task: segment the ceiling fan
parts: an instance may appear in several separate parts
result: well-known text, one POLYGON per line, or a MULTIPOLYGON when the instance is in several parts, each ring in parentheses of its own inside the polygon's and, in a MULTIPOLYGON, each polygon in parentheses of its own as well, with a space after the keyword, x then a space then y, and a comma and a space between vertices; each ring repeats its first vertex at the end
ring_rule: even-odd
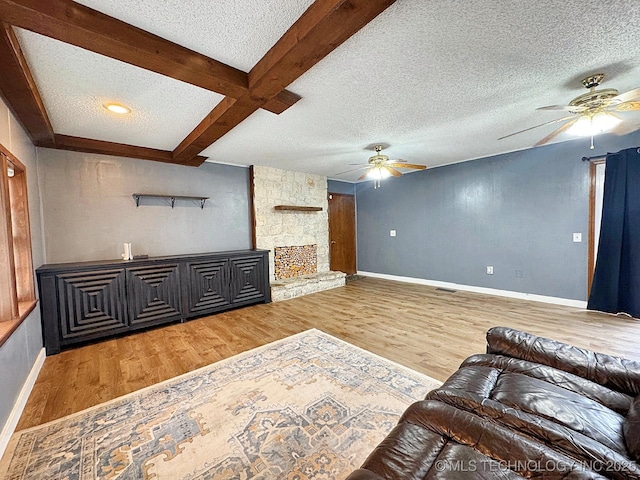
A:
POLYGON ((374 145, 375 155, 371 156, 366 164, 351 164, 360 166, 357 168, 336 174, 340 175, 364 169, 367 169, 358 179, 358 181, 363 180, 368 177, 374 180, 374 188, 378 188, 382 179, 392 176, 398 177, 402 176, 403 172, 399 171, 398 168, 404 169, 423 170, 427 168, 425 165, 411 164, 399 159, 395 160, 389 158, 388 156, 381 153, 383 145, 374 145))
POLYGON ((591 136, 591 149, 593 149, 593 136, 600 133, 609 132, 620 134, 629 133, 637 128, 637 125, 631 130, 622 125, 622 119, 615 112, 640 111, 640 87, 621 94, 614 88, 596 89, 604 79, 605 74, 599 73, 583 78, 582 83, 589 91, 572 99, 568 105, 554 105, 537 108, 537 110, 555 110, 566 111, 570 114, 560 119, 550 121, 501 137, 497 140, 506 138, 543 126, 561 122, 565 123, 535 144, 537 146, 545 144, 563 132, 580 136, 591 136))

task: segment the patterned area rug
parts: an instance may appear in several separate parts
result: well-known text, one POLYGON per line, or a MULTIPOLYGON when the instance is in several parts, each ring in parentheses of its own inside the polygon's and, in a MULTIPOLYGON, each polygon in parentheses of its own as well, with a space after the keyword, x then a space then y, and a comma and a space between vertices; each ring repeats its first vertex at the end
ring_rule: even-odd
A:
POLYGON ((316 330, 309 330, 50 423, 15 433, 0 464, 0 478, 80 480, 97 479, 257 479, 318 480, 341 479, 361 464, 368 454, 393 427, 406 407, 440 384, 435 380, 377 356, 316 330))

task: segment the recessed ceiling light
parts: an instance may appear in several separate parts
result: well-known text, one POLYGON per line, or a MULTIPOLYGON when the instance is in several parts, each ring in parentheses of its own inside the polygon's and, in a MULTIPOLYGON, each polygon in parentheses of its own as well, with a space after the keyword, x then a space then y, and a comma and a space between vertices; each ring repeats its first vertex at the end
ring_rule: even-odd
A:
POLYGON ((123 105, 115 103, 108 103, 103 106, 108 110, 114 113, 124 115, 122 114, 127 114, 131 112, 131 110, 127 107, 123 105))

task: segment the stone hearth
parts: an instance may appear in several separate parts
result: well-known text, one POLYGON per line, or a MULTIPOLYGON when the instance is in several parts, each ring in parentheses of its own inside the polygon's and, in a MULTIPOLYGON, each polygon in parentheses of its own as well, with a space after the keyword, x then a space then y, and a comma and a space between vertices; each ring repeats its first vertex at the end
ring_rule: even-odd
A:
POLYGON ((319 273, 289 278, 271 282, 271 294, 273 302, 281 301, 345 285, 345 280, 346 274, 342 272, 330 271, 329 272, 319 273))

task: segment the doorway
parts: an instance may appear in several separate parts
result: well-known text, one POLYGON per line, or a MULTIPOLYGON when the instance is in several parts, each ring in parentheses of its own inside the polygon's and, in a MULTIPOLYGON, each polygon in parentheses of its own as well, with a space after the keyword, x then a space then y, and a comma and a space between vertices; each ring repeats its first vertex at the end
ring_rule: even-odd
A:
POLYGON ((331 271, 341 271, 349 275, 356 274, 356 239, 355 216, 355 199, 354 195, 330 193, 328 197, 329 234, 330 244, 329 252, 330 264, 331 271))

